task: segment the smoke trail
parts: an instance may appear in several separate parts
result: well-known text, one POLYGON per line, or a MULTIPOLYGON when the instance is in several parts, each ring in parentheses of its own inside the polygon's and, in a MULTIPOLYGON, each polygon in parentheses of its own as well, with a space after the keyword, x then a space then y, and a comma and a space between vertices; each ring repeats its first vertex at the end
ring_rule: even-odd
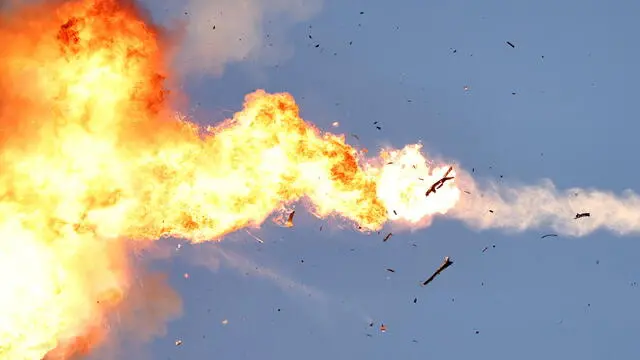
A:
POLYGON ((175 68, 184 74, 188 73, 217 76, 221 75, 227 65, 247 60, 255 61, 264 65, 274 64, 293 56, 293 47, 287 42, 286 31, 295 24, 309 19, 322 9, 322 0, 190 0, 186 1, 170 0, 157 1, 143 0, 149 7, 163 8, 165 14, 159 14, 160 17, 165 17, 167 13, 175 15, 161 21, 166 22, 177 21, 182 24, 182 36, 179 53, 175 62, 175 68))
POLYGON ((500 229, 518 231, 547 227, 563 235, 581 237, 600 229, 605 229, 621 235, 640 232, 640 196, 629 190, 618 196, 608 191, 573 188, 562 191, 557 189, 550 180, 544 180, 538 185, 513 185, 490 183, 483 185, 479 184, 471 178, 470 174, 459 169, 457 175, 459 188, 469 193, 464 193, 457 205, 446 216, 461 220, 472 227, 480 230, 489 229, 500 229), (589 211, 591 217, 575 219, 575 214, 589 211))

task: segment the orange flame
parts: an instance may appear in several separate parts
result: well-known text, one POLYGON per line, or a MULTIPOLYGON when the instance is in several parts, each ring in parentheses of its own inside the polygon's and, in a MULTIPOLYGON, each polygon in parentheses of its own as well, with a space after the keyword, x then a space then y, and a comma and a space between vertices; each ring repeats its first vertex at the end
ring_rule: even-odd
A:
POLYGON ((2 149, 0 181, 0 278, 4 287, 0 299, 0 359, 64 359, 76 353, 89 352, 105 338, 105 315, 125 297, 132 282, 122 239, 154 240, 162 236, 179 236, 197 242, 213 240, 243 227, 259 225, 275 211, 307 197, 316 216, 338 215, 359 225, 364 230, 379 230, 389 218, 416 223, 433 214, 445 212, 456 204, 460 192, 449 182, 434 196, 426 199, 423 192, 447 169, 429 166, 417 145, 383 153, 379 159, 369 159, 345 142, 344 136, 325 133, 300 118, 292 95, 256 92, 247 96, 243 110, 219 126, 203 128, 170 111, 164 86, 163 52, 156 31, 144 22, 136 10, 115 0, 78 0, 56 5, 24 8, 0 22, 0 39, 4 45, 0 65, 0 145, 2 149))

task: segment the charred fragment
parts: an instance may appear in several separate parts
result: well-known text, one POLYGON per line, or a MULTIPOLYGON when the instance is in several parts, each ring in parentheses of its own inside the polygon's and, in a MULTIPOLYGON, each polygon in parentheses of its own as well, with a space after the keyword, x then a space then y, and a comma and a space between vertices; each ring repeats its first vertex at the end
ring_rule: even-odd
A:
POLYGON ((559 235, 555 234, 546 234, 540 237, 543 239, 549 237, 556 237, 559 235))
POLYGON ((450 178, 449 174, 453 169, 453 167, 449 167, 449 168, 443 177, 432 185, 427 191, 424 196, 428 196, 432 193, 436 193, 436 191, 444 186, 445 182, 453 179, 456 177, 451 176, 450 178))
POLYGON ((592 215, 588 212, 583 212, 585 213, 578 213, 576 214, 574 219, 579 219, 585 217, 589 217, 592 215))
POLYGON ((437 270, 426 280, 422 283, 422 287, 427 285, 435 279, 435 277, 439 275, 440 273, 453 264, 453 260, 452 262, 448 256, 446 257, 445 257, 443 262, 437 270))
POLYGON ((389 233, 383 238, 383 242, 385 242, 389 240, 389 238, 393 235, 391 232, 389 233))

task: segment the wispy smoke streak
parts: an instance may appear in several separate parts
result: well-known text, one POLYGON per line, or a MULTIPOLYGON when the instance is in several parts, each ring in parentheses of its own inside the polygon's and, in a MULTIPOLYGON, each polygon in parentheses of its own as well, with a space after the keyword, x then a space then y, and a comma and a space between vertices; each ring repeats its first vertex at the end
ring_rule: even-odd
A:
POLYGON ((480 186, 468 173, 458 170, 458 183, 461 189, 471 194, 464 193, 456 207, 449 212, 448 216, 460 220, 477 229, 500 229, 518 231, 541 228, 551 228, 559 234, 578 237, 587 235, 599 229, 605 229, 621 235, 640 232, 640 197, 629 189, 619 196, 609 191, 573 188, 562 191, 557 189, 550 180, 544 180, 538 185, 511 185, 495 182, 480 186), (575 214, 584 212, 592 213, 590 217, 575 219, 575 214))

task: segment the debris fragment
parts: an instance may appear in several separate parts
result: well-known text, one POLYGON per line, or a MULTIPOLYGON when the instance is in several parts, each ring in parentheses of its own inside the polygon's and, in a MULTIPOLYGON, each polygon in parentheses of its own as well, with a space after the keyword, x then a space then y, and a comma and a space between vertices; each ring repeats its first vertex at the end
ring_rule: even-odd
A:
POLYGON ((332 125, 335 129, 335 127, 339 127, 340 125, 341 124, 337 121, 336 121, 332 123, 332 125))
POLYGON ((482 253, 486 252, 488 250, 488 246, 486 246, 482 249, 482 253))
POLYGON ((384 237, 383 242, 385 242, 393 235, 391 232, 389 233, 384 237))
POLYGON ((223 320, 222 321, 222 325, 227 325, 229 322, 229 320, 225 319, 223 320))
POLYGON ((175 343, 176 346, 178 346, 182 345, 182 340, 176 340, 175 343))
POLYGON ((383 324, 381 324, 380 329, 381 332, 386 332, 387 330, 386 326, 383 324))
POLYGON ((583 212, 585 213, 577 213, 574 219, 577 219, 585 217, 589 217, 592 215, 588 212, 583 212))
POLYGON ((437 270, 426 280, 422 283, 422 286, 425 286, 435 279, 436 276, 438 275, 447 268, 453 264, 453 263, 448 256, 446 256, 443 262, 437 270))
POLYGON ((543 239, 549 237, 556 237, 559 235, 555 234, 546 234, 540 237, 543 239))
POLYGON ((395 270, 391 268, 390 268, 385 269, 389 272, 395 273, 395 270))
POLYGON ((417 303, 417 297, 413 299, 413 302, 414 304, 417 303))
POLYGON ((428 196, 432 193, 436 193, 436 190, 441 188, 443 187, 446 181, 454 179, 453 175, 450 177, 448 176, 453 169, 451 165, 443 177, 432 185, 427 191, 424 196, 428 196))
POLYGON ((187 279, 191 276, 187 273, 184 273, 183 277, 186 279, 187 279))
POLYGON ((515 48, 515 45, 509 41, 506 42, 506 43, 513 48, 515 48))
POLYGON ((295 211, 292 211, 289 215, 286 223, 286 227, 293 227, 293 220, 295 213, 295 211))

